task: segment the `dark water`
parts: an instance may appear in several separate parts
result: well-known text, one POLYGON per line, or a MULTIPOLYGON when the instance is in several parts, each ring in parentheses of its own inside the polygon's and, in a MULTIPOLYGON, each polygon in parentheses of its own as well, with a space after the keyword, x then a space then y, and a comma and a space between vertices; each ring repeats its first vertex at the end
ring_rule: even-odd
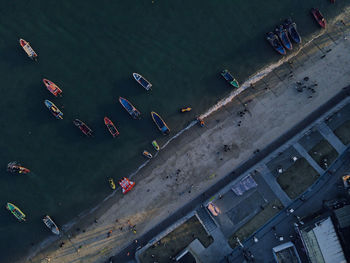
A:
POLYGON ((165 119, 173 134, 182 129, 200 113, 230 92, 230 87, 217 75, 220 70, 227 67, 242 82, 261 67, 279 58, 264 39, 264 33, 288 16, 292 16, 299 26, 299 31, 304 37, 319 29, 309 14, 310 7, 318 6, 327 18, 339 13, 345 5, 345 0, 332 5, 326 0, 249 0, 153 1, 87 1, 28 1, 2 1, 0 31, 1 110, 0 115, 0 206, 0 262, 9 262, 50 234, 41 221, 42 215, 49 214, 62 226, 82 211, 92 207, 110 193, 107 178, 111 176, 116 179, 128 175, 144 162, 142 149, 151 149, 150 141, 156 139, 162 144, 165 140, 151 120, 150 111, 155 110, 165 119), (136 122, 123 110, 118 101, 119 95, 128 98, 143 114, 142 120, 136 122), (6 172, 6 163, 16 159, 33 171, 29 176, 12 176, 6 172), (95 130, 95 138, 85 138, 72 123, 73 118, 80 118, 95 130), (41 83, 42 78, 49 78, 63 89, 64 98, 54 98, 41 83), (31 61, 18 44, 19 37, 29 41, 40 57, 37 63, 31 61), (28 217, 27 223, 20 223, 4 208, 7 201, 17 205, 28 217), (132 79, 131 72, 139 72, 153 83, 153 92, 147 92, 132 79), (44 106, 44 99, 52 100, 64 113, 64 120, 56 120, 44 106), (121 133, 119 138, 113 140, 103 124, 103 116, 108 116, 116 125, 121 133), (179 108, 188 104, 194 108, 192 112, 184 115, 179 114, 179 108))

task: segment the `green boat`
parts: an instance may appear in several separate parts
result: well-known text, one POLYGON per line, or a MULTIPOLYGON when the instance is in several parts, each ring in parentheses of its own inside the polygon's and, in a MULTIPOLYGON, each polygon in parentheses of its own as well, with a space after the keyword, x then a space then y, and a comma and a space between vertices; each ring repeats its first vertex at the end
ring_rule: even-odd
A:
POLYGON ((157 140, 153 140, 152 142, 152 146, 154 147, 157 152, 158 150, 159 152, 160 148, 157 142, 155 141, 157 140))
POLYGON ((7 209, 10 210, 13 215, 20 221, 26 221, 25 217, 27 216, 18 208, 18 207, 13 204, 8 202, 6 206, 7 209))
POLYGON ((226 69, 222 71, 221 74, 226 81, 231 85, 236 88, 239 88, 239 84, 238 82, 227 69, 226 69))

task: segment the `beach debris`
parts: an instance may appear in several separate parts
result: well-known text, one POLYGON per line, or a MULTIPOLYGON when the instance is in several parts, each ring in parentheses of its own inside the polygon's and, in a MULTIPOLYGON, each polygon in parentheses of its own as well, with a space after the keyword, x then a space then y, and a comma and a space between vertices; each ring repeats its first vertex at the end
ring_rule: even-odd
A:
POLYGON ((198 117, 197 116, 197 121, 202 128, 203 126, 204 128, 205 124, 202 118, 198 117))
POLYGON ((109 230, 107 234, 108 239, 111 235, 112 233, 112 230, 109 230))
POLYGON ((7 167, 7 171, 11 173, 24 174, 26 174, 30 172, 30 170, 22 166, 21 165, 20 163, 16 161, 11 161, 13 162, 8 163, 7 167))
POLYGON ((119 180, 119 185, 120 185, 122 189, 122 193, 125 194, 131 190, 135 185, 135 182, 130 181, 128 178, 124 177, 120 182, 119 180))

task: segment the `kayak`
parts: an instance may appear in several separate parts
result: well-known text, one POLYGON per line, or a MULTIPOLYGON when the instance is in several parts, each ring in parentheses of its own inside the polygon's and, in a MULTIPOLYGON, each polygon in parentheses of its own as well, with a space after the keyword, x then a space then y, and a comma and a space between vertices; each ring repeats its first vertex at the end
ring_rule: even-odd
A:
POLYGON ((119 97, 119 101, 120 103, 129 114, 135 119, 140 119, 140 117, 141 113, 126 99, 122 97, 119 97))
POLYGON ((152 84, 141 75, 137 73, 133 73, 133 76, 134 78, 141 86, 147 90, 152 90, 152 84))
POLYGON ((26 41, 22 39, 20 39, 20 41, 19 41, 21 46, 24 50, 28 56, 29 57, 34 60, 37 60, 38 55, 36 53, 32 48, 29 43, 29 42, 26 41))
POLYGON ((221 76, 232 86, 236 88, 239 88, 239 84, 238 82, 227 69, 225 69, 221 72, 221 76))
POLYGON ((51 220, 50 216, 47 215, 42 219, 44 223, 51 231, 53 233, 57 235, 61 234, 59 229, 52 219, 51 220))
POLYGON ((159 152, 160 148, 157 142, 155 141, 157 140, 153 140, 152 142, 152 146, 154 147, 157 152, 158 150, 159 152))
POLYGON ((104 117, 104 122, 108 129, 110 133, 113 137, 114 138, 119 135, 119 132, 113 123, 108 117, 104 117))
POLYGON ((160 131, 165 135, 168 135, 170 132, 170 130, 166 124, 160 116, 160 115, 155 112, 152 111, 151 114, 152 118, 154 122, 157 126, 160 131))
POLYGON ((321 13, 317 8, 313 8, 312 7, 311 12, 313 16, 317 22, 322 28, 326 28, 326 21, 322 14, 321 13))
POLYGON ((15 161, 13 162, 8 163, 7 167, 7 171, 12 173, 25 174, 29 173, 30 171, 29 169, 22 166, 21 165, 21 164, 15 161))
POLYGON ((150 159, 153 157, 152 154, 145 150, 144 149, 143 154, 144 156, 150 159))
POLYGON ((282 45, 278 38, 274 33, 270 32, 269 32, 267 33, 266 34, 266 38, 267 40, 270 44, 278 53, 282 55, 286 55, 286 51, 282 45))
POLYGON ((284 47, 289 50, 292 50, 293 47, 291 42, 288 36, 287 30, 282 26, 284 25, 278 25, 280 26, 276 27, 275 32, 276 34, 279 38, 284 47))
POLYGON ((44 101, 44 102, 46 106, 49 110, 55 117, 57 119, 63 119, 63 114, 51 101, 47 100, 44 101))
POLYGON ((181 108, 181 110, 180 110, 182 113, 187 112, 189 112, 193 109, 190 107, 184 107, 186 108, 181 108))
POLYGON ((46 79, 43 79, 43 82, 46 87, 53 95, 57 97, 58 95, 61 96, 62 96, 62 90, 55 84, 51 81, 46 79))
POLYGON ((114 190, 116 189, 116 186, 113 179, 111 178, 108 179, 111 189, 114 190))
POLYGON ((93 136, 93 134, 91 133, 93 133, 92 129, 88 127, 85 123, 78 119, 75 119, 73 122, 75 126, 79 128, 81 131, 82 132, 87 136, 93 136))
POLYGON ((301 37, 298 32, 297 29, 296 23, 294 22, 293 22, 290 18, 286 20, 284 24, 284 28, 288 31, 289 35, 294 42, 299 44, 300 42, 301 44, 301 37))
POLYGON ((20 221, 26 221, 26 216, 18 207, 13 204, 8 202, 6 206, 7 209, 20 221))

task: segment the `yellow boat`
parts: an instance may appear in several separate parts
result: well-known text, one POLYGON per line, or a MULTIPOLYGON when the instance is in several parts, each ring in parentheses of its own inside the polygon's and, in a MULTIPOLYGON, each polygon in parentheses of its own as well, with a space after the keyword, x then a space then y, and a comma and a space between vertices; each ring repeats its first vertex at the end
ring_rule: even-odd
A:
POLYGON ((114 191, 116 188, 116 186, 113 179, 111 178, 108 179, 111 189, 112 188, 114 191))

